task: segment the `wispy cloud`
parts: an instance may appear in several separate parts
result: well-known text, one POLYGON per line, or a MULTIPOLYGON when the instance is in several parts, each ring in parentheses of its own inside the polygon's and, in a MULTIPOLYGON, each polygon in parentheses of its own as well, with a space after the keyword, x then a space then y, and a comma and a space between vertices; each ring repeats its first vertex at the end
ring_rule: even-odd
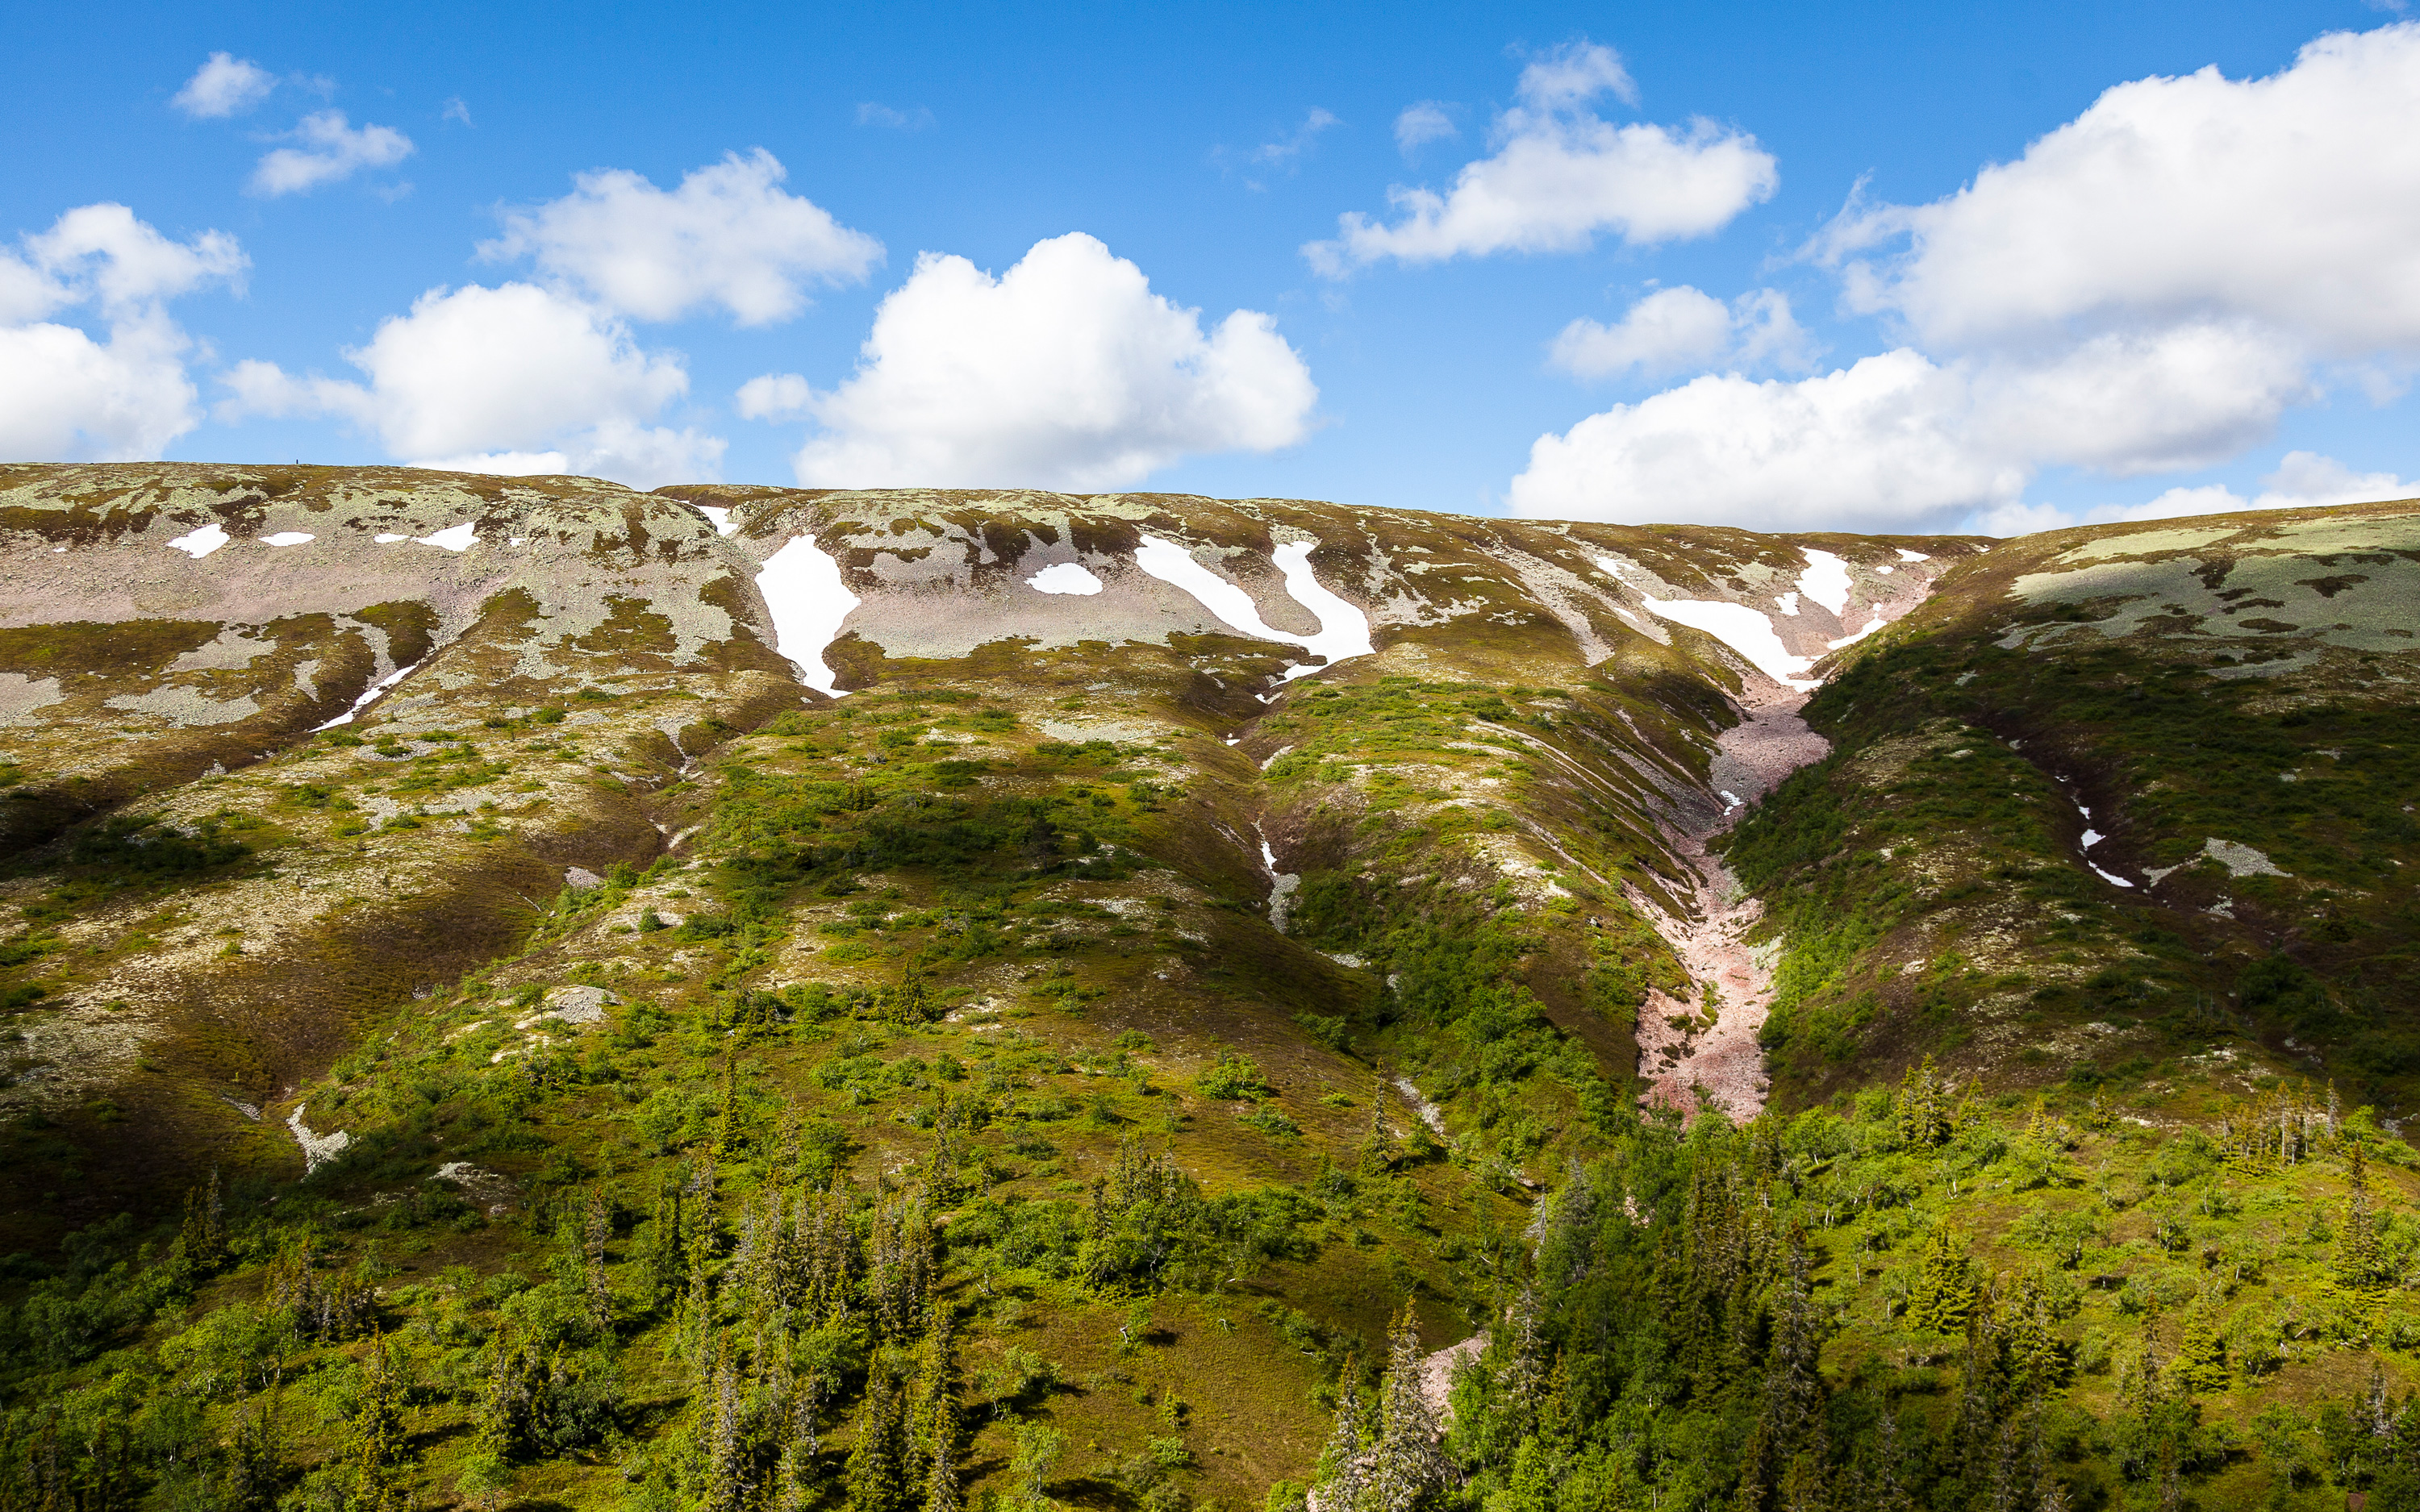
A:
POLYGON ((860 103, 856 108, 855 117, 857 125, 907 131, 919 131, 932 128, 937 124, 935 116, 929 108, 921 105, 903 110, 883 103, 868 101, 860 103))
POLYGON ((1246 150, 1220 147, 1212 149, 1211 160, 1223 172, 1242 170, 1247 187, 1257 191, 1265 187, 1262 176, 1270 171, 1292 173, 1324 132, 1342 124, 1341 118, 1325 108, 1312 107, 1292 131, 1246 150))
POLYGON ((313 113, 300 122, 290 136, 302 146, 276 148, 260 158, 246 192, 270 198, 308 191, 348 177, 364 169, 392 166, 416 150, 409 138, 396 130, 373 124, 351 128, 344 112, 332 110, 313 113))
POLYGON ((1445 102, 1424 100, 1406 107, 1397 116, 1393 130, 1399 151, 1408 160, 1425 143, 1455 137, 1459 132, 1451 115, 1452 107, 1445 102))

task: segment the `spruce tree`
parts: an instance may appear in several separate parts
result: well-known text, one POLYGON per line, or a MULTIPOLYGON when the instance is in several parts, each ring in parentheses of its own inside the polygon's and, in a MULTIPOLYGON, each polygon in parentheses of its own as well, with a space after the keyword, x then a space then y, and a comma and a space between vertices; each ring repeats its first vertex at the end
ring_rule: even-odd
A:
POLYGON ((2347 1289, 2366 1292, 2377 1288, 2384 1271, 2376 1223, 2371 1205, 2364 1146, 2351 1142, 2348 1168, 2349 1192, 2338 1235, 2335 1272, 2337 1284, 2347 1289))
POLYGON ((958 1426, 957 1383, 954 1339, 954 1321, 950 1304, 937 1301, 931 1307, 907 1412, 909 1463, 920 1471, 928 1468, 943 1444, 954 1440, 958 1426))
POLYGON ((1445 1480, 1446 1465, 1437 1446, 1438 1426, 1426 1396, 1415 1308, 1409 1300, 1390 1331, 1388 1366, 1381 1396, 1377 1440, 1370 1451, 1370 1467, 1363 1500, 1372 1512, 1407 1512, 1445 1480))
POLYGON ((727 1342, 720 1345, 710 1376, 706 1404, 706 1466, 702 1505, 705 1512, 738 1512, 749 1504, 750 1490, 744 1427, 744 1406, 740 1399, 737 1372, 730 1358, 727 1342))
POLYGON ((584 1299, 591 1326, 601 1335, 611 1331, 614 1321, 613 1299, 605 1269, 607 1247, 612 1229, 612 1209, 600 1186, 591 1186, 583 1217, 582 1257, 584 1299))
POLYGON ((938 1443, 925 1475, 924 1484, 923 1512, 962 1512, 964 1504, 954 1445, 945 1440, 938 1443))
POLYGON ((1775 1500, 1779 1512, 1832 1512, 1835 1505, 1828 1471, 1820 1455, 1811 1450, 1803 1450, 1792 1458, 1783 1474, 1775 1500))
POLYGON ((363 1380, 359 1398, 347 1426, 345 1457, 353 1473, 349 1512, 392 1512, 405 1504, 399 1473, 407 1452, 403 1433, 403 1387, 382 1332, 374 1330, 363 1365, 363 1380))
POLYGON ((1909 1318, 1914 1326, 1935 1333, 1954 1333, 1963 1328, 1974 1298, 1964 1243, 1958 1230, 1947 1222, 1937 1225, 1928 1236, 1919 1258, 1918 1273, 1911 1289, 1909 1318))
POLYGON ((845 1505, 849 1512, 900 1512, 907 1488, 901 1399, 896 1384, 878 1358, 868 1373, 867 1390, 859 1413, 856 1441, 845 1465, 845 1505))
POLYGON ((1340 1374, 1336 1411, 1331 1433, 1322 1454, 1321 1503, 1330 1512, 1350 1512, 1357 1506, 1366 1485, 1361 1402, 1357 1392, 1358 1362, 1349 1354, 1340 1374))
POLYGON ((1873 1512, 1913 1512, 1914 1501, 1904 1483, 1904 1458, 1899 1436, 1897 1408, 1885 1400, 1880 1418, 1873 1453, 1874 1468, 1868 1504, 1873 1512))
POLYGON ((2189 1311, 2170 1365, 2171 1378, 2185 1391, 2197 1393, 2219 1392, 2226 1388, 2229 1376, 2223 1340, 2213 1319, 2211 1307, 2206 1303, 2189 1311))
POLYGON ((276 1387, 267 1393, 254 1396, 234 1410, 224 1447, 220 1505, 229 1512, 265 1512, 274 1505, 285 1467, 276 1431, 276 1387))
POLYGON ((678 1296, 685 1271, 682 1196, 678 1181, 667 1180, 659 1194, 649 1233, 645 1257, 647 1275, 655 1303, 659 1305, 678 1296))
POLYGON ((736 1062, 737 1036, 726 1039, 719 1115, 713 1150, 718 1157, 726 1157, 735 1152, 739 1139, 736 1062))
POLYGON ((219 1168, 213 1165, 206 1187, 189 1191, 180 1236, 188 1260, 204 1270, 213 1268, 225 1257, 226 1241, 224 1203, 219 1168))

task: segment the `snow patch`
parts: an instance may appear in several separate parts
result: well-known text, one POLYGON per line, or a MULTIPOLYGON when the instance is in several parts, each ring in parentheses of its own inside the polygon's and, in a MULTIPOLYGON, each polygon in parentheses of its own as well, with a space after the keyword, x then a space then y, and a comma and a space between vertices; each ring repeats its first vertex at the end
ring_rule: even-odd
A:
POLYGON ((731 509, 727 506, 697 505, 698 512, 706 517, 715 528, 719 536, 727 537, 735 533, 737 528, 730 519, 731 509))
POLYGON ((1926 562, 1931 559, 1925 554, 1902 548, 1896 550, 1901 562, 1910 563, 1926 562))
POLYGON ((1363 611, 1318 583, 1308 563, 1316 542, 1296 542, 1279 545, 1273 555, 1291 595, 1320 621, 1319 632, 1307 637, 1274 629, 1262 620, 1248 592, 1213 573, 1178 542, 1146 534, 1134 561, 1142 571, 1188 593, 1223 624, 1250 637, 1298 646, 1325 661, 1290 666, 1282 676, 1289 681, 1330 667, 1349 657, 1374 654, 1369 624, 1363 611))
POLYGON ((1798 615, 1800 595, 1798 592, 1794 591, 1776 596, 1776 601, 1785 615, 1794 617, 1798 615))
POLYGON ((218 522, 213 521, 165 543, 169 548, 183 551, 198 562, 228 543, 230 537, 218 522))
POLYGON ((1321 665, 1296 665, 1284 673, 1286 681, 1330 668, 1344 659, 1375 654, 1367 614, 1318 582, 1308 562, 1316 543, 1306 541, 1278 545, 1273 554, 1291 596, 1319 619, 1320 632, 1299 641, 1307 652, 1325 659, 1321 665))
POLYGON ((1884 627, 1887 621, 1878 610, 1865 626, 1843 637, 1827 642, 1827 649, 1837 650, 1853 643, 1884 627))
POLYGON ((1809 600, 1826 608, 1836 616, 1845 615, 1852 584, 1845 562, 1836 554, 1813 548, 1801 548, 1809 564, 1797 580, 1797 588, 1809 600))
POLYGON ((415 671, 423 663, 415 663, 398 669, 374 684, 355 700, 348 711, 313 729, 314 733, 350 723, 358 713, 380 695, 415 671))
POLYGON ((392 532, 380 532, 373 537, 375 543, 383 545, 399 543, 411 539, 407 534, 392 532))
POLYGON ((1098 577, 1080 563, 1062 563, 1045 568, 1026 579, 1028 586, 1047 594, 1094 595, 1102 593, 1104 584, 1098 577))
POLYGON ((2087 861, 2087 867, 2105 881, 2123 888, 2133 889, 2134 884, 2102 868, 2097 865, 2087 861))
POLYGON ((754 579, 773 619, 777 650, 798 667, 804 684, 830 697, 845 696, 822 656, 861 600, 845 585, 835 558, 816 547, 813 534, 793 538, 769 559, 754 579))
POLYGON ((435 546, 458 553, 465 550, 476 541, 475 522, 465 522, 435 532, 428 536, 416 538, 414 543, 435 546))
POLYGON ((1764 674, 1802 693, 1815 688, 1821 681, 1802 676, 1813 666, 1812 658, 1792 656, 1781 642, 1769 617, 1746 606, 1722 601, 1690 600, 1662 600, 1643 596, 1642 603, 1655 615, 1702 631, 1724 642, 1764 674))
POLYGON ((264 544, 278 548, 297 546, 317 539, 314 533, 289 531, 277 532, 257 538, 264 544))
POLYGON ((351 1143, 349 1134, 340 1130, 322 1135, 314 1133, 302 1122, 308 1104, 298 1104, 287 1121, 287 1125, 302 1150, 306 1162, 306 1178, 323 1165, 334 1162, 351 1143))

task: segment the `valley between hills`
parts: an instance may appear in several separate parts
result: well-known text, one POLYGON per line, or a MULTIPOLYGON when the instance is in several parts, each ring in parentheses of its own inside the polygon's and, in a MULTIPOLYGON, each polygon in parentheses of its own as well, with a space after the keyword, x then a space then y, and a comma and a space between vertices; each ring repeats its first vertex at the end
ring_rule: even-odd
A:
POLYGON ((628 1512, 1680 1508, 2420 1507, 2420 1165, 2402 1121, 2420 1104, 2420 501, 2090 527, 2001 541, 1470 518, 1300 501, 613 484, 384 468, 0 466, 0 1503, 14 1511, 628 1507, 628 1512))

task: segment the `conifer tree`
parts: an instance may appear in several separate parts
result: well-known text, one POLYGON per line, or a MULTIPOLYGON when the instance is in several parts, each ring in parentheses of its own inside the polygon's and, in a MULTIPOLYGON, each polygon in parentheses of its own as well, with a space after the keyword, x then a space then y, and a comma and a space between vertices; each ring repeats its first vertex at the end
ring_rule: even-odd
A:
POLYGON ((1951 1086, 1937 1073, 1933 1057, 1927 1054, 1919 1067, 1912 1068, 1905 1073, 1894 1106, 1900 1142, 1914 1149, 1929 1149, 1947 1141, 1955 1131, 1957 1116, 1946 1102, 1951 1086))
POLYGON ((1516 1299, 1509 1330, 1510 1356, 1497 1379, 1504 1407, 1516 1433, 1527 1433, 1534 1420, 1544 1382, 1544 1345, 1539 1333, 1537 1294, 1534 1286, 1525 1288, 1516 1299))
POLYGON ((1371 1119, 1357 1154, 1358 1169, 1364 1174, 1375 1174, 1391 1168, 1397 1157, 1395 1138, 1387 1116, 1388 1098, 1391 1090, 1385 1068, 1373 1069, 1370 1093, 1371 1119))
POLYGON ((896 1384, 878 1360, 869 1371, 866 1393, 859 1412, 857 1437, 845 1465, 846 1512, 899 1512, 908 1485, 905 1463, 901 1396, 896 1384))
POLYGON ((933 1303, 908 1405, 908 1445, 910 1464, 920 1470, 928 1468, 942 1446, 954 1441, 958 1428, 958 1406, 953 1312, 948 1302, 933 1303))
POLYGON ((1421 1355, 1413 1304, 1408 1301, 1390 1332, 1388 1366, 1381 1396, 1377 1439, 1370 1452, 1370 1466, 1363 1500, 1372 1512, 1407 1512, 1445 1480, 1446 1465, 1437 1447, 1438 1427, 1424 1390, 1421 1355))
POLYGON ((353 1471, 349 1512, 391 1512, 404 1504, 399 1473, 407 1451, 403 1434, 403 1387, 382 1332, 374 1330, 363 1365, 363 1381, 358 1401, 346 1427, 346 1459, 353 1471))
POLYGON ((657 1304, 677 1297, 685 1271, 682 1195, 678 1181, 667 1180, 658 1195, 645 1256, 646 1273, 657 1304))
POLYGON ((743 1416, 737 1373, 726 1342, 718 1349, 706 1403, 706 1476, 702 1504, 705 1512, 738 1512, 749 1504, 750 1492, 743 1416))
POLYGON ((772 1512, 801 1512, 816 1499, 810 1482, 820 1447, 818 1420, 823 1381, 819 1368, 790 1379, 790 1390, 777 1433, 777 1466, 772 1512))
POLYGON ((1829 1473, 1820 1455, 1811 1450, 1802 1450, 1792 1458, 1782 1476, 1776 1498, 1778 1512, 1832 1512, 1835 1505, 1829 1473))
POLYGON ((961 1512, 964 1504, 954 1443, 945 1439, 937 1443, 924 1477, 923 1512, 961 1512))
POLYGON ((736 1150, 739 1138, 738 1124, 736 1061, 737 1036, 726 1039, 718 1121, 713 1151, 717 1157, 726 1157, 736 1150))
POLYGON ((2369 1193, 2365 1149, 2359 1142, 2350 1142, 2348 1179, 2350 1188, 2339 1230, 2335 1268, 2336 1283, 2348 1290, 2367 1291, 2377 1288, 2384 1269, 2369 1193))
POLYGON ((2229 1375, 2223 1340, 2213 1319, 2211 1306, 2206 1302, 2194 1307, 2187 1315, 2169 1368, 2171 1379, 2183 1390, 2195 1393, 2218 1392, 2226 1389, 2229 1375))
POLYGON ((591 1186, 583 1217, 582 1242, 583 1292, 590 1323, 600 1335, 612 1329, 614 1319, 613 1299, 605 1269, 606 1250, 612 1228, 612 1209, 600 1186, 591 1186))
POLYGON ((1903 1454, 1899 1436, 1897 1409, 1885 1400, 1878 1427, 1874 1453, 1875 1470, 1871 1478, 1869 1502, 1872 1512, 1912 1512, 1915 1503, 1905 1486, 1903 1454))
POLYGON ((188 1260, 204 1269, 213 1268, 225 1257, 226 1241, 224 1203, 219 1168, 213 1165, 206 1187, 188 1192, 185 1214, 180 1234, 188 1260))
POLYGON ((1331 1433, 1320 1458, 1323 1470, 1321 1504, 1331 1512, 1349 1512, 1357 1507, 1366 1484, 1361 1401, 1357 1394, 1358 1362, 1349 1354, 1339 1376, 1336 1411, 1331 1433))
POLYGON ((1974 1301, 1974 1289, 1969 1279, 1969 1266, 1962 1238, 1954 1227, 1945 1222, 1936 1226, 1927 1237, 1910 1295, 1909 1317, 1914 1326, 1936 1333, 1955 1333, 1962 1328, 1974 1301))

